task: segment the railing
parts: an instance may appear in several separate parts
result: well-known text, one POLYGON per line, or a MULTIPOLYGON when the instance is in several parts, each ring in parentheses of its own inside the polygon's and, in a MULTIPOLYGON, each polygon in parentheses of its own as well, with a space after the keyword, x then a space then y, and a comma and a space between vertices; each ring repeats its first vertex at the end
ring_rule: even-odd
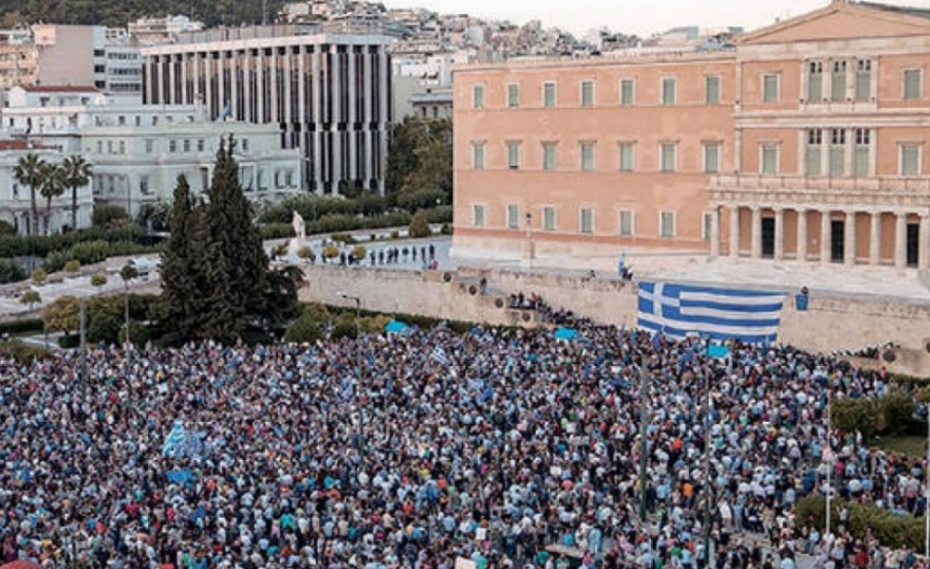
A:
POLYGON ((745 191, 757 190, 762 191, 783 189, 825 192, 834 192, 870 194, 875 193, 890 193, 930 195, 930 177, 893 177, 843 178, 796 176, 738 175, 721 175, 711 178, 711 190, 736 190, 745 191))

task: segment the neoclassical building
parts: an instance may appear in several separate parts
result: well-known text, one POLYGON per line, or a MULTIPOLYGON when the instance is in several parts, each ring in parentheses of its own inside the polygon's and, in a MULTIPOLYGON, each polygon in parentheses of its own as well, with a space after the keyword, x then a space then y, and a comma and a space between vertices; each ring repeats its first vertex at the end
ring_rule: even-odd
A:
POLYGON ((930 165, 926 158, 930 121, 930 10, 835 0, 825 8, 739 36, 734 49, 632 54, 583 60, 541 60, 461 67, 455 71, 455 250, 463 254, 504 257, 615 256, 622 250, 651 249, 811 262, 888 265, 926 269, 930 264, 930 165))

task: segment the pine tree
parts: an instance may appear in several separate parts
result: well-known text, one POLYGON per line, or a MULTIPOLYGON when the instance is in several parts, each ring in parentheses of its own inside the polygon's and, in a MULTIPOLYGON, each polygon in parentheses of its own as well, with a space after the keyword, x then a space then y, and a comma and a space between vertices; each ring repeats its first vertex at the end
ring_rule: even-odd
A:
POLYGON ((224 342, 231 342, 242 338, 249 329, 260 324, 266 309, 268 269, 269 260, 264 251, 260 233, 253 221, 253 208, 241 189, 238 173, 238 166, 233 156, 235 142, 231 137, 220 145, 209 192, 209 201, 205 207, 202 221, 204 256, 201 262, 204 272, 204 294, 206 303, 201 331, 204 336, 224 342))
POLYGON ((198 286, 198 279, 201 259, 193 238, 197 230, 197 220, 198 216, 186 177, 180 175, 178 179, 173 198, 173 202, 169 220, 170 235, 161 262, 161 280, 162 292, 159 305, 159 315, 162 328, 168 332, 165 339, 168 343, 182 342, 197 336, 199 331, 199 321, 202 310, 201 296, 198 286))

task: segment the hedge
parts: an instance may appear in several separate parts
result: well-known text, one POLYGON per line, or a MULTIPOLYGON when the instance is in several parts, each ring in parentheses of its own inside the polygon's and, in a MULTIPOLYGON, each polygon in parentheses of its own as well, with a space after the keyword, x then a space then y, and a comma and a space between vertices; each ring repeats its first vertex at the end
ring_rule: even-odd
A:
MULTIPOLYGON (((405 227, 409 225, 413 217, 407 210, 397 210, 363 218, 358 214, 334 213, 328 213, 305 223, 307 235, 322 234, 336 234, 365 229, 381 229, 393 227, 405 227)), ((263 239, 281 239, 294 237, 294 232, 290 222, 276 221, 266 223, 260 227, 263 239)), ((421 210, 428 223, 447 223, 452 221, 452 206, 440 206, 421 210)))
POLYGON ((0 323, 0 335, 6 334, 13 335, 17 335, 33 333, 39 333, 44 331, 44 324, 42 319, 37 318, 35 319, 26 319, 3 323, 0 323))
MULTIPOLYGON (((925 519, 921 517, 900 516, 870 504, 834 499, 831 503, 832 520, 835 525, 838 521, 840 508, 845 505, 849 514, 847 528, 855 539, 863 539, 869 529, 882 545, 897 549, 907 547, 920 551, 924 546, 925 519)), ((825 523, 825 498, 818 495, 808 495, 797 502, 795 513, 795 518, 799 526, 807 524, 810 520, 818 529, 823 530, 825 523)))
POLYGON ((25 344, 17 340, 13 340, 8 342, 0 343, 0 355, 11 358, 23 364, 32 364, 36 359, 48 357, 51 353, 46 349, 25 344))

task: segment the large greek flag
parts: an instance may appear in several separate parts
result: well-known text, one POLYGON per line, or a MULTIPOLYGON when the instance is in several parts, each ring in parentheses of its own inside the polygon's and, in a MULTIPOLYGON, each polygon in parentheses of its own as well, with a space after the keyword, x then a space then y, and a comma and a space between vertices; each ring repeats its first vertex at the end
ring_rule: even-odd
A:
POLYGON ((653 282, 641 282, 639 286, 638 309, 638 327, 644 329, 680 338, 690 333, 696 333, 715 340, 737 339, 749 343, 771 343, 775 341, 785 294, 778 293, 653 282))
POLYGON ((181 457, 186 450, 187 433, 182 421, 175 421, 171 430, 167 436, 163 445, 163 456, 181 457))

